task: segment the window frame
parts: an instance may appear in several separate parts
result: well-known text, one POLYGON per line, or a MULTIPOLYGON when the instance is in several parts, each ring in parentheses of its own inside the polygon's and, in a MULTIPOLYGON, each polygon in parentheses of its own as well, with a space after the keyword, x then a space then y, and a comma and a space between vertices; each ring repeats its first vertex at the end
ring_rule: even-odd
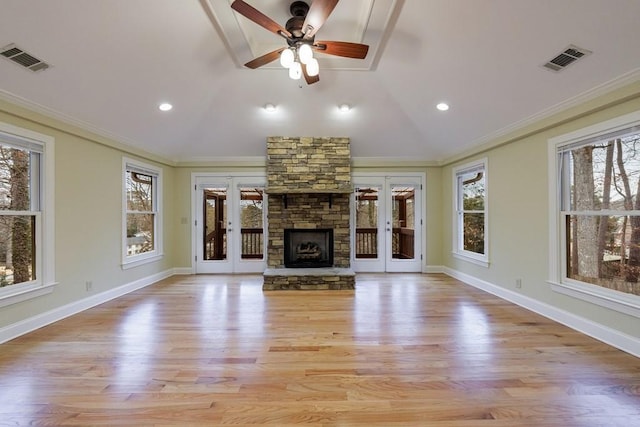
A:
POLYGON ((567 277, 566 266, 567 262, 566 247, 566 227, 563 220, 563 198, 567 197, 563 192, 560 152, 568 146, 577 146, 583 142, 627 129, 631 131, 640 129, 640 111, 636 111, 565 134, 548 139, 549 209, 549 238, 548 281, 553 291, 640 318, 640 297, 567 277))
POLYGON ((29 211, 15 211, 10 215, 30 215, 35 217, 35 247, 34 251, 36 266, 36 275, 35 280, 16 284, 0 288, 0 308, 51 293, 57 283, 55 279, 55 230, 54 203, 55 175, 54 171, 55 161, 55 138, 3 122, 0 122, 0 140, 7 145, 39 153, 37 170, 32 170, 30 186, 30 191, 35 189, 38 194, 31 199, 31 207, 29 211))
POLYGON ((122 184, 122 269, 128 269, 160 260, 164 256, 163 249, 163 235, 162 216, 163 207, 162 198, 163 190, 162 169, 153 165, 130 158, 123 157, 122 184), (154 246, 153 250, 143 253, 132 255, 128 255, 127 250, 127 215, 137 211, 129 211, 127 201, 127 173, 130 171, 138 172, 152 177, 152 201, 154 218, 153 225, 153 242, 154 246))
POLYGON ((488 198, 489 193, 488 176, 488 158, 482 158, 456 167, 452 169, 453 181, 453 234, 452 253, 454 257, 483 267, 489 267, 489 223, 488 219, 489 215, 488 198), (484 255, 464 249, 464 211, 462 202, 463 194, 460 178, 465 174, 478 171, 484 173, 484 208, 482 212, 484 215, 484 255))

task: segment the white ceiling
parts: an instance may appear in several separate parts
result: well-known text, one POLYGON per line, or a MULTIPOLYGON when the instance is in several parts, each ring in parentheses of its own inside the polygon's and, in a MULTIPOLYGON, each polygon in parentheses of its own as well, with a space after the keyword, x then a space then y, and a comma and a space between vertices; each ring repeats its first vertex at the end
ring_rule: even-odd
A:
MULTIPOLYGON (((265 156, 266 136, 350 136, 353 156, 434 161, 440 161, 602 91, 640 78, 639 0, 342 0, 316 36, 317 40, 334 39, 372 44, 370 55, 360 64, 321 60, 320 82, 310 86, 289 79, 286 71, 277 65, 254 70, 243 68, 242 63, 278 47, 284 40, 229 10, 230 0, 0 0, 0 47, 12 43, 52 65, 50 69, 36 74, 0 58, 0 98, 10 100, 176 162, 214 159, 265 156), (557 74, 541 66, 571 44, 594 52, 557 74), (175 106, 169 114, 160 112, 156 105, 167 100, 175 106), (452 104, 446 114, 434 108, 440 100, 452 104), (346 114, 338 113, 337 104, 348 103, 354 108, 346 114), (267 103, 277 104, 277 112, 268 114, 262 107, 267 103)), ((246 1, 284 26, 291 0, 250 0, 246 1)))

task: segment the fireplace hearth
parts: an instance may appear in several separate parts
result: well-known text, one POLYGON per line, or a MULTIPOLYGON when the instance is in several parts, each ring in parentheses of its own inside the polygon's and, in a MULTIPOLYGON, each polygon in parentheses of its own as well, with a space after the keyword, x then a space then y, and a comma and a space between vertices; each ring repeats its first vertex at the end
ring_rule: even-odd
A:
POLYGON ((333 229, 284 229, 284 264, 286 268, 318 268, 333 267, 333 229))

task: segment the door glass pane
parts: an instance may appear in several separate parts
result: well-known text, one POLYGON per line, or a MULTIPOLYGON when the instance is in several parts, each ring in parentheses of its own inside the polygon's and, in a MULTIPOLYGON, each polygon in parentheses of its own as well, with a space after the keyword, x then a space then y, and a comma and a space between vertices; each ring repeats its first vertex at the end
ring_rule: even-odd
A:
POLYGON ((264 216, 263 211, 263 188, 249 187, 240 187, 240 211, 241 233, 241 259, 264 259, 263 250, 264 246, 263 235, 264 226, 263 221, 264 216))
POLYGON ((392 218, 393 222, 392 237, 392 257, 399 259, 414 259, 415 206, 415 187, 411 186, 392 186, 392 218))
POLYGON ((211 187, 203 190, 203 211, 204 222, 203 231, 203 256, 204 260, 227 260, 226 240, 227 206, 226 200, 227 198, 227 188, 221 188, 211 187))
POLYGON ((355 190, 356 225, 355 252, 355 258, 378 258, 378 227, 379 189, 368 187, 360 187, 355 190))

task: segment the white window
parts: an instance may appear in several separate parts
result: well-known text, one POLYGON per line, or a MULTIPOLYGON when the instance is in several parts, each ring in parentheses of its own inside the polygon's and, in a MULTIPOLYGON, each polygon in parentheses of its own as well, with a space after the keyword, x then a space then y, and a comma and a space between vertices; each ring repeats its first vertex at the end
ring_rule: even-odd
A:
POLYGON ((550 280, 555 290, 631 314, 640 316, 640 112, 637 112, 550 140, 549 146, 550 158, 551 230, 550 280))
POLYGON ((487 202, 487 159, 480 160, 455 168, 453 172, 454 178, 454 209, 456 217, 454 221, 454 238, 453 247, 454 256, 483 266, 488 266, 488 246, 487 231, 488 227, 487 202))
POLYGON ((124 208, 123 227, 123 268, 133 267, 141 264, 158 260, 162 255, 161 197, 162 191, 162 170, 151 165, 125 158, 123 162, 123 204, 124 208))
POLYGON ((11 304, 51 292, 54 284, 53 199, 53 138, 0 122, 0 306, 11 304))

